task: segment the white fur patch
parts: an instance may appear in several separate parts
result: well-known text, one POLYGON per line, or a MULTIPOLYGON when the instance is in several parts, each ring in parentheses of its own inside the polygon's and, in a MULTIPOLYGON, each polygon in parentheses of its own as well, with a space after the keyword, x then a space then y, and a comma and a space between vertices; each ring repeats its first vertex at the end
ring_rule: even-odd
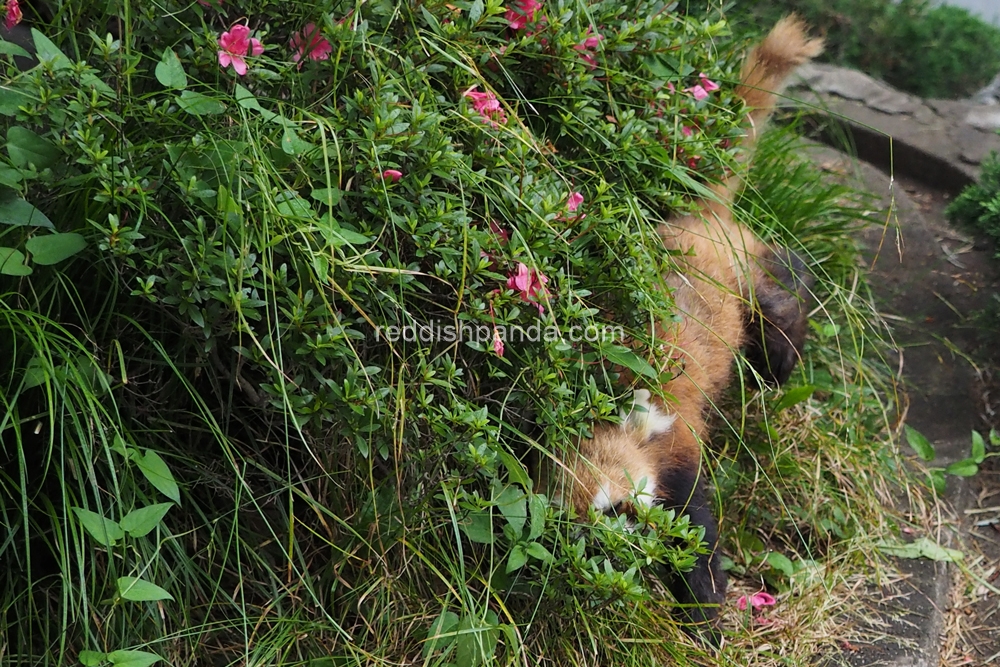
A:
POLYGON ((627 416, 623 415, 623 428, 630 428, 640 433, 643 440, 650 436, 668 432, 672 427, 678 416, 674 413, 667 413, 660 409, 658 405, 651 402, 651 393, 645 389, 639 389, 634 392, 633 408, 627 416))
POLYGON ((596 493, 591 505, 598 511, 602 513, 609 509, 613 506, 610 495, 606 487, 602 485, 596 493))

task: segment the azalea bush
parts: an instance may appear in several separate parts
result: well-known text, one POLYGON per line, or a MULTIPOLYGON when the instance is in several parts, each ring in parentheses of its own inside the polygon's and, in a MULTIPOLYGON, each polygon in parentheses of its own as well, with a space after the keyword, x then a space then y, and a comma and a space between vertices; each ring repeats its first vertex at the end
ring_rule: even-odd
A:
POLYGON ((610 518, 573 524, 535 486, 537 464, 567 451, 600 420, 614 419, 636 386, 656 388, 671 351, 651 343, 652 323, 674 315, 661 277, 671 267, 654 228, 737 167, 743 109, 734 91, 743 44, 731 41, 727 24, 659 2, 516 1, 315 3, 210 1, 121 5, 70 0, 50 15, 29 16, 33 66, 17 69, 28 53, 12 41, 0 44, 6 65, 0 100, 7 142, 0 168, 0 339, 8 363, 2 378, 0 512, 10 537, 0 545, 4 598, 0 624, 14 662, 103 664, 273 662, 302 664, 513 663, 548 655, 561 664, 592 652, 593 638, 581 615, 600 625, 602 656, 648 663, 702 650, 681 639, 655 578, 662 567, 689 568, 703 536, 687 519, 654 507, 634 534, 610 518))

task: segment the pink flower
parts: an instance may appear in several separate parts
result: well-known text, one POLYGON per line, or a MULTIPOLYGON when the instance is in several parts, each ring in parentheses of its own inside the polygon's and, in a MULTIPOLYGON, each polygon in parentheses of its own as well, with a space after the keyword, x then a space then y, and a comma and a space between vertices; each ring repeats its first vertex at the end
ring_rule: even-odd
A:
POLYGON ((8 0, 5 9, 5 26, 8 31, 21 22, 23 15, 19 5, 19 0, 8 0))
POLYGON ((517 273, 509 276, 506 287, 517 291, 522 300, 536 305, 541 315, 544 311, 544 306, 538 301, 546 296, 545 285, 549 279, 534 269, 529 269, 524 263, 518 263, 517 273))
POLYGON ((496 326, 494 326, 493 333, 493 348, 495 352, 499 357, 503 357, 505 349, 504 344, 499 331, 496 326))
POLYGON ((692 87, 684 90, 692 93, 694 97, 697 101, 701 101, 707 98, 709 95, 703 86, 697 85, 692 87))
POLYGON ((509 24, 510 28, 516 31, 522 29, 529 23, 534 22, 535 13, 541 8, 542 3, 537 0, 514 0, 514 4, 506 12, 505 17, 509 24))
POLYGON ((569 212, 576 212, 579 207, 583 202, 584 198, 582 194, 578 192, 571 192, 567 199, 566 207, 569 212))
POLYGON ((708 79, 704 73, 700 73, 699 76, 701 81, 701 85, 706 92, 712 92, 719 89, 720 87, 718 84, 708 79))
POLYGON ((501 105, 495 94, 489 91, 483 92, 475 92, 477 86, 473 86, 464 92, 463 96, 469 99, 473 107, 487 123, 494 127, 499 127, 499 123, 506 123, 507 118, 501 105))
POLYGON ((490 220, 489 227, 490 231, 498 237, 501 246, 509 242, 510 235, 508 231, 500 226, 495 220, 490 220))
POLYGON ((682 126, 682 134, 686 137, 690 137, 693 135, 693 131, 691 127, 686 126, 682 126))
POLYGON ((301 32, 294 34, 289 44, 290 48, 295 52, 292 57, 293 61, 298 62, 300 68, 302 59, 306 57, 314 61, 327 60, 332 52, 332 45, 321 33, 315 24, 311 23, 305 25, 301 32))
POLYGON ((218 59, 221 67, 225 68, 231 65, 236 73, 241 77, 247 73, 247 65, 244 59, 248 54, 255 56, 262 54, 265 48, 258 39, 250 37, 250 30, 246 25, 237 24, 220 36, 219 43, 218 59))
MULTIPOLYGON (((603 38, 599 33, 586 37, 584 41, 572 47, 579 52, 581 57, 588 65, 592 69, 596 69, 597 65, 596 59, 594 56, 594 52, 603 38)), ((587 33, 589 34, 592 29, 588 28, 587 33)))
POLYGON ((403 175, 401 171, 394 169, 386 169, 382 174, 382 179, 390 183, 394 183, 398 181, 403 175))
POLYGON ((737 601, 736 606, 739 611, 745 611, 749 603, 752 609, 757 610, 767 606, 772 606, 776 604, 776 599, 768 593, 762 591, 749 595, 743 595, 737 601))
POLYGON ((221 5, 223 0, 197 0, 200 5, 207 7, 217 6, 221 5))

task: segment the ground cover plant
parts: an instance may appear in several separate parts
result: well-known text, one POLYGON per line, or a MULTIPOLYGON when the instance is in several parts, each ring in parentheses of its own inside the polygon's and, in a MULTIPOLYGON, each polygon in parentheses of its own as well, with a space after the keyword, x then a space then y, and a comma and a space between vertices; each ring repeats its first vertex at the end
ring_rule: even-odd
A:
POLYGON ((732 19, 737 24, 756 25, 756 30, 766 30, 777 18, 790 11, 796 11, 826 36, 828 47, 824 58, 830 62, 859 69, 902 90, 927 98, 966 98, 987 84, 1000 70, 1000 29, 981 20, 964 9, 921 0, 766 0, 761 2, 732 4, 732 19))
MULTIPOLYGON (((82 0, 25 11, 31 40, 1 43, 6 66, 0 99, 7 148, 0 161, 0 342, 3 352, 0 490, 0 650, 10 664, 400 664, 651 664, 719 661, 679 629, 654 576, 660 563, 688 566, 701 538, 682 517, 651 509, 645 531, 630 533, 614 520, 571 522, 533 488, 533 462, 568 448, 599 419, 613 419, 631 391, 616 380, 624 368, 649 387, 664 351, 650 344, 649 322, 673 315, 660 278, 669 267, 654 225, 738 165, 741 103, 732 93, 744 44, 713 16, 662 3, 578 2, 153 3, 96 5, 82 0)), ((732 635, 721 659, 743 665, 792 660, 835 642, 837 593, 871 567, 862 545, 893 531, 897 517, 883 510, 893 477, 902 476, 876 371, 863 363, 868 337, 850 235, 864 208, 849 192, 817 183, 786 133, 765 142, 741 208, 757 229, 799 249, 821 277, 814 340, 796 388, 735 398, 710 466, 731 537, 727 550, 748 597, 727 611, 732 635), (764 634, 774 653, 756 651, 764 634)))

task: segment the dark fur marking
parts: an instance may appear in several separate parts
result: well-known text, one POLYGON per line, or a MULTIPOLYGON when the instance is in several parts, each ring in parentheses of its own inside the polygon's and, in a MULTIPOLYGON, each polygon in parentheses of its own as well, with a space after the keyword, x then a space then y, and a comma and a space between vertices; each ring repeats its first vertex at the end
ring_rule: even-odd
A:
POLYGON ((802 259, 794 252, 786 248, 771 248, 771 257, 759 259, 760 266, 768 276, 760 283, 754 286, 755 305, 749 312, 747 327, 747 341, 744 354, 751 367, 769 384, 782 384, 788 379, 801 356, 807 331, 806 305, 809 299, 813 278, 802 259))
POLYGON ((700 466, 696 464, 662 470, 658 480, 659 499, 665 509, 674 509, 680 514, 689 514, 692 524, 703 526, 709 553, 699 555, 694 568, 689 572, 681 573, 668 569, 663 570, 662 579, 681 607, 680 613, 685 620, 694 624, 711 643, 718 644, 719 639, 716 624, 720 606, 724 602, 727 580, 716 552, 718 536, 716 521, 708 505, 704 482, 700 473, 700 466))

